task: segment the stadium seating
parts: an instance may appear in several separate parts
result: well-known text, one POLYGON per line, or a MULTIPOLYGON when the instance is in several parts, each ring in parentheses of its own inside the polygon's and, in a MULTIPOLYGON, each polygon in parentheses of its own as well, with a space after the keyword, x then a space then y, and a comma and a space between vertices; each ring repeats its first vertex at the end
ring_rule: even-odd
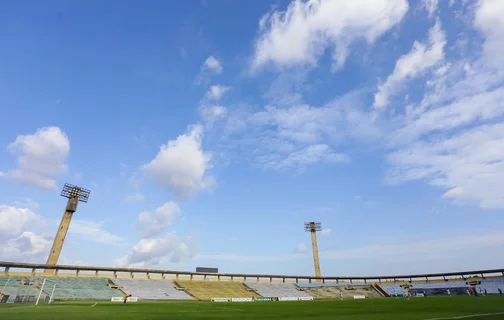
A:
POLYGON ((501 288, 502 291, 504 291, 504 279, 501 279, 497 280, 482 280, 480 285, 476 286, 479 293, 481 289, 482 291, 486 289, 487 290, 487 294, 498 294, 498 288, 501 288))
MULTIPOLYGON (((53 300, 108 300, 112 297, 122 296, 122 292, 116 289, 109 288, 109 280, 105 278, 66 277, 58 277, 53 276, 45 278, 47 279, 44 290, 47 295, 50 295, 54 286, 55 286, 53 300)), ((31 277, 30 280, 38 282, 38 288, 43 281, 44 277, 31 277)))
POLYGON ((37 296, 41 290, 29 284, 31 282, 22 281, 25 277, 14 276, 8 277, 10 276, 0 276, 0 290, 4 293, 13 296, 37 296))
POLYGON ((452 281, 448 282, 439 282, 419 283, 415 283, 411 285, 412 290, 413 289, 441 289, 460 288, 464 288, 468 287, 467 283, 464 281, 452 281))
POLYGON ((256 292, 261 296, 266 297, 312 297, 307 293, 300 290, 295 284, 277 283, 270 283, 250 282, 246 282, 245 285, 256 292))
POLYGON ((178 285, 188 290, 189 293, 197 299, 202 300, 209 300, 212 298, 247 298, 259 295, 255 292, 250 290, 240 282, 226 281, 195 281, 183 280, 181 281, 175 281, 178 285))
POLYGON ((122 291, 140 299, 147 300, 194 300, 194 298, 183 290, 178 289, 173 281, 168 280, 136 279, 117 278, 112 280, 116 284, 122 287, 122 291))
POLYGON ((334 299, 340 297, 340 292, 343 292, 343 298, 352 298, 357 295, 363 295, 368 298, 377 298, 382 296, 370 285, 355 285, 333 284, 298 284, 297 286, 303 290, 316 299, 334 299))
POLYGON ((384 290, 391 296, 395 296, 396 294, 399 296, 401 296, 408 292, 407 291, 407 290, 403 288, 400 284, 380 284, 380 287, 384 290))

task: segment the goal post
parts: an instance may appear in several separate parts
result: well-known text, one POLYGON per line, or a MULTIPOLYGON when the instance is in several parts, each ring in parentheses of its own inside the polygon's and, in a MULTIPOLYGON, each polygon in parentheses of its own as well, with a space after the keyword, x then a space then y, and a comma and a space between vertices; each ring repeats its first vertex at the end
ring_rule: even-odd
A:
POLYGON ((54 301, 55 295, 57 292, 57 284, 50 279, 45 277, 40 286, 37 298, 35 305, 47 304, 51 304, 54 301))

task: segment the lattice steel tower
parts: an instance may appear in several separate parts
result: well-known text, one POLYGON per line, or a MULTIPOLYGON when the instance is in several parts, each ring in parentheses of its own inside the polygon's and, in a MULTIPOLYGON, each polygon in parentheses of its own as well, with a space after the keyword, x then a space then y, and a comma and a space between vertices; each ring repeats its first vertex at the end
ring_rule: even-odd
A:
POLYGON ((321 223, 319 222, 307 222, 304 224, 305 230, 305 231, 309 231, 311 234, 312 245, 315 273, 316 277, 321 277, 320 266, 318 250, 317 238, 316 233, 317 231, 321 231, 321 223))
MULTIPOLYGON (((90 194, 89 190, 76 186, 66 183, 65 184, 61 193, 61 196, 68 198, 68 200, 64 214, 61 221, 55 238, 50 252, 46 264, 51 265, 56 265, 58 261, 64 242, 73 214, 77 209, 79 201, 86 203, 88 200, 90 194)), ((46 272, 51 273, 54 271, 52 270, 46 270, 46 272)))

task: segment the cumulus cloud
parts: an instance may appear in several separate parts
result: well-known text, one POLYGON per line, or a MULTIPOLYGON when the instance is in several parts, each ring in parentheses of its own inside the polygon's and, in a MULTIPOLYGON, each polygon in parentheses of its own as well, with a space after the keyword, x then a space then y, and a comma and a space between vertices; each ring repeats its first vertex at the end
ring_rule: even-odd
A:
POLYGON ((12 261, 19 261, 30 262, 37 261, 49 252, 50 244, 49 240, 28 230, 40 228, 43 224, 43 219, 29 209, 0 205, 0 243, 3 243, 0 247, 0 259, 12 261))
POLYGON ((294 251, 296 253, 303 254, 308 252, 308 247, 303 243, 301 243, 297 245, 294 251))
POLYGON ((15 141, 8 146, 8 150, 17 157, 18 168, 5 172, 5 177, 41 190, 58 191, 55 179, 67 172, 68 168, 66 162, 70 149, 70 143, 65 133, 59 127, 45 127, 38 130, 33 135, 21 135, 17 137, 15 141))
POLYGON ((213 177, 206 175, 207 171, 211 168, 210 162, 211 158, 210 154, 202 150, 203 127, 200 125, 195 125, 190 127, 189 133, 178 136, 176 140, 169 140, 167 145, 162 145, 159 152, 153 160, 142 167, 146 174, 154 179, 158 184, 166 186, 171 190, 177 200, 183 200, 187 199, 193 195, 199 190, 209 188, 213 183, 213 177))
POLYGON ((212 85, 207 92, 205 96, 207 100, 220 100, 224 94, 230 90, 232 88, 231 87, 220 85, 212 85))
POLYGON ((166 234, 164 237, 158 238, 153 238, 143 239, 133 247, 131 252, 115 261, 118 266, 137 267, 141 268, 154 267, 164 262, 170 262, 175 263, 189 259, 191 259, 196 254, 197 248, 195 239, 191 237, 180 237, 174 232, 166 234))
POLYGON ((379 86, 378 91, 375 95, 374 100, 374 106, 377 108, 382 108, 388 105, 389 101, 389 97, 393 95, 400 90, 404 81, 416 77, 426 70, 434 66, 444 58, 444 48, 446 44, 445 34, 441 27, 441 23, 438 19, 433 27, 429 31, 429 45, 415 41, 410 52, 400 57, 397 61, 394 69, 391 75, 386 79, 384 83, 379 86))
POLYGON ((10 261, 34 263, 40 263, 40 259, 45 259, 52 245, 52 241, 44 237, 31 232, 25 231, 20 236, 7 240, 0 248, 0 258, 10 261))
POLYGON ((15 238, 20 236, 24 231, 38 223, 42 221, 40 216, 36 214, 32 211, 28 209, 19 208, 10 206, 0 205, 0 240, 5 240, 15 238))
POLYGON ((259 22, 260 34, 255 45, 255 54, 253 58, 253 67, 256 68, 269 62, 273 63, 279 66, 291 66, 297 64, 304 64, 315 65, 318 59, 327 48, 333 48, 333 60, 336 68, 342 67, 349 53, 349 47, 352 42, 360 38, 371 44, 379 37, 401 21, 408 9, 408 2, 404 0, 379 0, 371 1, 363 0, 345 1, 319 0, 307 1, 293 0, 285 11, 274 11, 264 16, 259 22))
POLYGON ((180 209, 178 205, 174 202, 170 201, 157 208, 154 216, 148 212, 143 212, 139 214, 137 228, 138 231, 143 238, 151 238, 157 235, 163 231, 166 227, 171 225, 175 216, 180 214, 180 209))

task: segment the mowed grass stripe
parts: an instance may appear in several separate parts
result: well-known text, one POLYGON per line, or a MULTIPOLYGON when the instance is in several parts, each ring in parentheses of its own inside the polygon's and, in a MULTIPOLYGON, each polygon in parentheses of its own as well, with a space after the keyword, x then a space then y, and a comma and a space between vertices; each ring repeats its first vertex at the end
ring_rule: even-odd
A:
MULTIPOLYGON (((342 320, 351 319, 362 320, 366 319, 385 320, 422 320, 504 312, 504 298, 497 296, 478 297, 444 297, 414 298, 410 300, 389 298, 385 299, 286 302, 219 303, 201 302, 139 302, 126 304, 95 301, 81 302, 57 302, 51 305, 43 304, 38 306, 9 304, 0 305, 0 320, 18 319, 43 320, 56 319, 84 320, 101 319, 141 320, 182 319, 312 319, 322 320, 329 319, 342 320), (96 307, 91 306, 97 302, 96 307)), ((479 317, 473 319, 493 320, 504 319, 504 313, 487 317, 479 317)))

